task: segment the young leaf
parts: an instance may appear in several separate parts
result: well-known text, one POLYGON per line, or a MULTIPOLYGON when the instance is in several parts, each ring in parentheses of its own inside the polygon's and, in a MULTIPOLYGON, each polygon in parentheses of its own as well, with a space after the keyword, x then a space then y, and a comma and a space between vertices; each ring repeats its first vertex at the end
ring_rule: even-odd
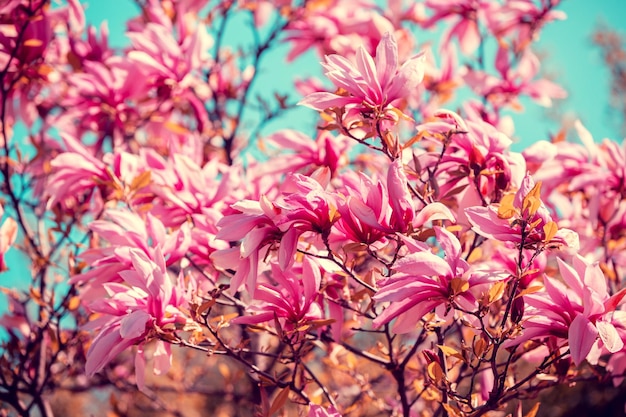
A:
POLYGON ((289 396, 290 389, 287 385, 279 392, 273 401, 270 407, 268 415, 271 416, 282 408, 285 404, 289 396))

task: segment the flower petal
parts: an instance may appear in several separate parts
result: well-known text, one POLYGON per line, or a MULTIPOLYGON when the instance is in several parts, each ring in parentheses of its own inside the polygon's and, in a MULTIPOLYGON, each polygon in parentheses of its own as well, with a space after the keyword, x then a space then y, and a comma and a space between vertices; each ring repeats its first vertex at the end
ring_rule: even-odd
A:
POLYGON ((609 322, 598 320, 596 323, 596 327, 602 340, 602 341, 609 352, 614 353, 620 351, 624 347, 624 343, 620 337, 620 336, 613 324, 609 322))
POLYGON ((598 335, 598 331, 594 325, 590 322, 588 318, 583 315, 579 315, 571 322, 569 330, 569 338, 570 353, 575 365, 578 366, 587 357, 598 335))
POLYGON ((122 319, 120 323, 120 336, 125 339, 135 339, 141 337, 146 331, 146 324, 151 320, 151 316, 146 311, 138 310, 134 311, 122 319))

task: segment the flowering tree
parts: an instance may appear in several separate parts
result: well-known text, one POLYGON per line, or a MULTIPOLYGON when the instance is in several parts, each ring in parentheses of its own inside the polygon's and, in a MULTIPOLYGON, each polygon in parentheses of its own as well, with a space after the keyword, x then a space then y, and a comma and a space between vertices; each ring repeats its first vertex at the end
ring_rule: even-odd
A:
POLYGON ((46 0, 9 0, 0 5, 0 166, 4 212, 0 232, 0 269, 11 271, 28 288, 3 288, 9 309, 0 319, 5 330, 0 371, 0 397, 9 415, 67 415, 54 400, 65 393, 110 393, 110 415, 132 415, 124 393, 141 392, 153 408, 184 416, 191 407, 171 401, 172 395, 199 394, 225 415, 428 416, 536 415, 539 405, 524 407, 521 401, 549 388, 594 380, 621 384, 626 370, 624 283, 626 267, 626 147, 608 139, 598 145, 580 122, 575 125, 581 144, 555 139, 537 143, 521 153, 512 152, 510 110, 520 110, 519 98, 528 97, 544 107, 567 93, 542 75, 532 46, 543 26, 565 17, 556 0, 455 0, 376 4, 366 0, 235 1, 137 0, 141 13, 127 23, 128 46, 121 51, 109 48, 107 27, 86 27, 83 6, 76 0, 55 8, 46 0), (287 63, 314 48, 326 79, 293 79, 288 95, 257 87, 273 77, 267 57, 279 44, 288 44, 287 63), (298 105, 317 121, 316 131, 275 129, 298 105), (225 34, 231 25, 245 25, 248 42, 238 46, 225 34), (417 42, 424 32, 444 27, 439 45, 417 42), (22 251, 29 259, 28 266, 6 261, 6 251, 22 251))

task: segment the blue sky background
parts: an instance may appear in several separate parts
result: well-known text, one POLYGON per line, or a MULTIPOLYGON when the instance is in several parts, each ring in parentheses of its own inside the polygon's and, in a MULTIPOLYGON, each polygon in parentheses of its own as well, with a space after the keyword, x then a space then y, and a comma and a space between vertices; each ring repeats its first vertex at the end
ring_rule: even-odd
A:
MULTIPOLYGON (((603 64, 599 51, 591 45, 591 34, 598 23, 603 22, 623 33, 626 29, 626 0, 564 0, 558 8, 567 14, 567 20, 550 23, 543 30, 535 49, 543 57, 542 70, 567 90, 569 97, 556 103, 554 110, 540 107, 529 101, 524 101, 525 111, 519 114, 514 114, 516 143, 514 149, 521 150, 535 141, 548 138, 548 132, 555 133, 561 125, 551 115, 555 110, 569 119, 580 118, 597 141, 607 137, 621 141, 619 127, 609 116, 608 104, 610 79, 608 70, 603 64)), ((108 20, 111 44, 120 47, 126 46, 127 40, 124 34, 126 21, 137 14, 138 9, 132 0, 114 0, 110 1, 92 0, 84 3, 88 5, 86 13, 88 22, 97 26, 103 20, 108 20)), ((267 73, 271 69, 275 76, 263 77, 263 88, 287 91, 289 76, 298 75, 320 74, 318 59, 313 53, 306 55, 291 67, 284 65, 280 59, 289 48, 285 44, 268 59, 262 69, 267 73)), ((281 127, 299 128, 306 131, 316 122, 313 114, 305 111, 281 121, 281 127)), ((235 23, 229 27, 232 37, 245 32, 235 23)))
MULTIPOLYGON (((569 97, 557 104, 559 113, 570 119, 580 118, 597 141, 607 137, 620 141, 619 127, 609 116, 609 71, 604 67, 599 50, 591 45, 591 34, 598 23, 603 22, 623 33, 626 31, 626 0, 564 0, 559 8, 568 14, 567 20, 552 23, 546 26, 535 49, 543 56, 542 64, 544 71, 568 91, 569 97)), ((282 45, 261 64, 262 75, 256 87, 265 92, 276 90, 286 92, 290 87, 289 81, 295 76, 305 78, 309 75, 322 76, 318 57, 313 53, 306 54, 291 66, 284 63, 284 57, 290 46, 282 45)), ((111 45, 122 48, 129 43, 125 35, 126 21, 138 14, 138 9, 132 0, 92 0, 87 3, 86 17, 89 23, 99 27, 103 20, 108 21, 111 45)), ((515 140, 514 149, 519 151, 538 140, 547 139, 549 132, 554 133, 559 129, 560 123, 549 115, 553 110, 542 108, 526 100, 524 112, 514 116, 515 124, 515 140)), ((29 283, 20 272, 28 269, 29 261, 16 250, 10 250, 6 260, 12 271, 2 274, 2 286, 27 288, 29 283)), ((267 128, 267 132, 286 127, 311 132, 317 122, 315 113, 307 109, 300 109, 267 128)), ((242 34, 249 35, 247 22, 235 22, 229 26, 229 36, 235 39, 242 34)), ((0 295, 0 313, 3 309, 3 301, 0 295)))

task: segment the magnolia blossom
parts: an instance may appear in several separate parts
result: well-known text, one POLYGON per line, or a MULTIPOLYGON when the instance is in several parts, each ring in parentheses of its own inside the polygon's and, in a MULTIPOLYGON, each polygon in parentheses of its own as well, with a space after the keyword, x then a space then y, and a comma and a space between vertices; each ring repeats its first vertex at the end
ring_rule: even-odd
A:
POLYGON ((92 193, 100 193, 96 185, 103 184, 115 184, 115 179, 102 161, 94 156, 84 145, 71 135, 62 135, 67 150, 54 158, 50 163, 53 171, 45 191, 48 197, 47 207, 51 208, 58 204, 67 209, 76 206, 82 195, 87 197, 92 193))
POLYGON ((248 307, 247 311, 255 314, 248 316, 242 316, 232 320, 232 323, 247 324, 254 324, 268 322, 279 321, 283 331, 290 332, 297 332, 305 330, 307 323, 325 318, 321 307, 316 300, 321 282, 321 275, 320 268, 306 258, 301 267, 294 268, 289 272, 283 272, 277 264, 272 264, 271 280, 275 281, 278 285, 272 285, 268 282, 260 283, 254 294, 254 299, 261 302, 248 307))
POLYGON ((526 169, 522 154, 510 151, 512 140, 489 123, 479 118, 471 118, 465 119, 456 113, 445 110, 438 110, 429 122, 419 125, 416 130, 429 142, 440 143, 443 139, 447 145, 445 151, 439 160, 438 153, 430 152, 421 159, 421 165, 430 167, 436 164, 441 173, 438 188, 440 195, 444 196, 453 191, 464 188, 459 194, 458 199, 462 216, 464 208, 470 206, 472 202, 484 201, 488 202, 498 197, 510 188, 520 186, 526 169))
POLYGON ((219 230, 215 238, 230 241, 242 241, 238 247, 220 249, 214 252, 210 257, 217 266, 224 269, 234 269, 235 273, 231 280, 230 289, 237 292, 245 283, 247 290, 254 294, 258 272, 259 260, 265 256, 266 251, 270 249, 274 243, 281 241, 279 258, 286 264, 290 263, 296 248, 297 237, 295 227, 288 233, 283 233, 276 224, 276 219, 282 210, 263 196, 260 201, 244 200, 231 206, 236 212, 222 218, 217 224, 219 230))
POLYGON ((520 95, 527 95, 541 105, 550 108, 553 99, 564 99, 567 95, 566 91, 555 83, 546 79, 535 79, 539 70, 539 59, 529 50, 525 50, 518 62, 516 68, 512 68, 513 62, 511 55, 511 51, 501 46, 496 56, 495 66, 500 74, 499 78, 482 71, 470 70, 465 76, 465 82, 479 94, 485 97, 498 106, 509 104, 519 107, 517 100, 520 95))
POLYGON ((492 205, 485 207, 472 207, 465 210, 467 217, 475 232, 485 237, 502 241, 508 241, 529 246, 536 244, 552 245, 577 250, 579 245, 577 234, 570 230, 561 228, 554 222, 547 208, 543 205, 540 195, 540 183, 535 184, 531 176, 527 175, 524 180, 520 189, 514 194, 507 194, 498 206, 492 205))
POLYGON ((98 297, 101 291, 95 291, 102 283, 122 281, 119 272, 129 269, 133 264, 133 256, 136 256, 136 251, 140 251, 151 260, 156 260, 158 256, 162 256, 168 266, 176 263, 184 256, 191 243, 189 225, 185 223, 179 229, 169 233, 161 221, 149 213, 143 218, 136 213, 120 210, 107 210, 105 214, 105 219, 93 221, 90 225, 90 230, 108 242, 108 246, 89 249, 81 254, 80 258, 90 264, 91 270, 71 277, 70 283, 75 284, 89 283, 91 291, 87 295, 91 297, 98 297))
POLYGON ((626 294, 626 288, 611 296, 608 291, 606 279, 597 263, 590 263, 578 254, 573 260, 572 267, 559 258, 558 263, 559 270, 564 283, 544 274, 544 291, 524 296, 524 301, 528 306, 524 318, 522 335, 505 343, 509 346, 519 345, 529 340, 556 339, 559 346, 567 342, 573 362, 578 365, 587 358, 598 340, 607 351, 613 353, 623 349, 626 334, 622 329, 621 333, 616 329, 623 326, 624 313, 616 310, 626 294))
POLYGON ((444 35, 444 43, 449 43, 453 38, 457 38, 464 54, 468 55, 472 53, 477 49, 481 42, 481 36, 479 32, 478 19, 483 20, 485 15, 489 14, 493 9, 493 3, 483 0, 427 0, 425 5, 435 13, 427 20, 422 24, 427 28, 431 27, 435 24, 444 19, 449 19, 454 16, 458 16, 457 21, 448 29, 444 35))
POLYGON ((335 53, 344 56, 354 56, 359 45, 363 45, 367 51, 373 51, 386 32, 404 33, 403 52, 408 53, 413 45, 411 38, 401 26, 400 22, 395 19, 405 17, 410 20, 410 15, 396 16, 397 7, 391 7, 386 11, 393 16, 383 16, 377 11, 374 3, 370 0, 332 0, 327 2, 311 3, 307 4, 307 13, 300 18, 292 20, 287 27, 287 39, 292 47, 286 58, 291 61, 307 50, 314 49, 321 55, 335 53))
POLYGON ((424 72, 424 58, 421 54, 409 59, 398 69, 398 48, 395 39, 391 34, 386 33, 377 46, 375 59, 362 46, 357 50, 356 63, 352 63, 347 59, 338 55, 329 55, 325 57, 325 75, 339 88, 345 90, 346 94, 336 94, 325 92, 312 93, 299 103, 320 111, 333 107, 356 106, 360 111, 370 112, 375 109, 382 112, 398 100, 404 97, 423 80, 424 72))
POLYGON ((449 310, 454 305, 458 305, 467 310, 472 311, 476 308, 476 298, 472 291, 475 287, 487 284, 493 280, 489 275, 470 272, 470 266, 461 256, 461 246, 458 240, 453 234, 442 228, 435 228, 437 240, 446 255, 444 259, 430 252, 429 247, 419 242, 414 242, 411 252, 396 262, 394 266, 394 274, 380 283, 380 288, 373 298, 378 302, 392 302, 373 322, 376 327, 397 318, 392 330, 398 333, 411 332, 425 315, 436 308, 442 306, 449 310))
MULTIPOLYGON (((141 390, 145 387, 143 371, 145 367, 142 344, 149 340, 172 331, 176 325, 184 325, 188 318, 178 309, 186 304, 182 287, 173 285, 167 272, 165 261, 157 247, 154 261, 150 260, 143 252, 136 249, 129 250, 133 268, 120 273, 123 283, 106 283, 102 285, 109 297, 95 300, 88 305, 92 311, 100 313, 99 317, 86 325, 86 329, 101 329, 88 349, 85 369, 88 375, 92 375, 101 370, 120 353, 134 345, 141 346, 136 356, 137 384, 141 390)), ((167 371, 171 363, 170 344, 157 339, 154 366, 155 373, 160 374, 167 371)))

